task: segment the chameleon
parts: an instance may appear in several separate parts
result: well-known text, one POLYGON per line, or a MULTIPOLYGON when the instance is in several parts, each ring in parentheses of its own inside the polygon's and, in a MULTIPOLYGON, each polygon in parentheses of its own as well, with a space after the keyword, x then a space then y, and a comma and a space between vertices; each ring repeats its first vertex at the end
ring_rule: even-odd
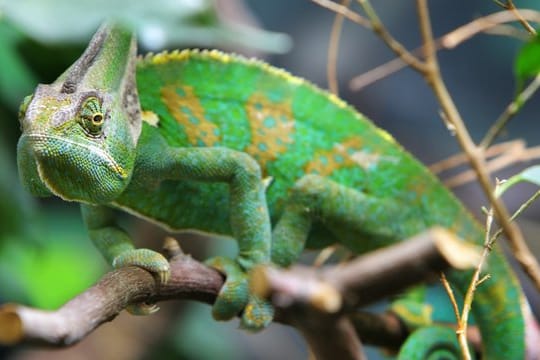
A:
MULTIPOLYGON (((39 84, 34 93, 23 100, 19 116, 22 132, 17 148, 19 176, 26 189, 36 196, 52 196, 81 203, 82 215, 90 237, 106 260, 115 268, 132 265, 151 271, 159 284, 167 282, 170 272, 168 261, 156 251, 136 248, 128 234, 116 223, 118 209, 175 231, 188 229, 232 237, 239 246, 235 260, 219 256, 208 262, 226 275, 226 281, 211 311, 216 319, 225 320, 241 314, 241 326, 253 330, 262 329, 272 321, 273 310, 267 301, 249 293, 247 275, 254 266, 272 263, 286 267, 295 262, 305 248, 320 248, 336 242, 359 254, 398 242, 433 226, 441 226, 472 243, 483 245, 484 232, 479 224, 450 191, 391 136, 339 98, 298 77, 260 61, 213 50, 183 50, 137 56, 135 35, 120 24, 108 23, 100 27, 81 57, 51 84, 39 84)), ((492 278, 478 287, 472 309, 483 339, 483 357, 491 359, 524 358, 524 320, 521 305, 523 296, 519 284, 500 251, 493 250, 487 266, 492 278)), ((470 271, 450 271, 447 278, 458 289, 464 292, 470 281, 470 271)), ((155 304, 132 304, 128 310, 138 315, 155 312, 155 304)), ((412 348, 422 349, 422 339, 415 339, 412 348)), ((414 350, 415 358, 424 358, 422 350, 414 350)))

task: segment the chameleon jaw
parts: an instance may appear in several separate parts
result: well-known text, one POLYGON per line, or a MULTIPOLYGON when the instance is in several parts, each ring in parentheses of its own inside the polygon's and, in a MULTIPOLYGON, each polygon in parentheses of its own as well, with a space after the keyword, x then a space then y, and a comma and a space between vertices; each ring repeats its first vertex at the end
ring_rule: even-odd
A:
POLYGON ((20 140, 28 146, 33 155, 39 177, 41 181, 51 193, 67 201, 73 201, 97 203, 105 203, 110 201, 123 191, 126 185, 129 174, 109 153, 95 145, 77 142, 58 136, 39 133, 30 133, 22 136, 20 140))
POLYGON ((71 146, 82 148, 89 153, 95 154, 107 164, 108 168, 112 170, 121 180, 125 180, 128 176, 128 175, 124 168, 117 163, 110 155, 109 153, 98 147, 90 144, 82 144, 82 143, 73 141, 64 137, 34 133, 30 133, 22 136, 22 138, 27 138, 31 141, 32 148, 38 157, 51 155, 50 150, 47 146, 38 146, 42 144, 47 145, 51 141, 55 141, 59 143, 64 143, 71 146))

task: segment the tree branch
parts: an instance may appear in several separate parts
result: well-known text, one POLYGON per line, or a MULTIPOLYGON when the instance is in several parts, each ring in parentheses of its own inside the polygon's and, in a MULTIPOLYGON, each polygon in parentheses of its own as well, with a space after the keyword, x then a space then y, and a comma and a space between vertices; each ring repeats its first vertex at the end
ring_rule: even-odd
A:
MULTIPOLYGON (((103 323, 113 320, 127 305, 144 302, 154 303, 174 299, 187 299, 212 304, 224 281, 223 275, 184 254, 172 243, 168 247, 171 258, 171 277, 168 283, 158 288, 155 280, 149 272, 136 267, 128 267, 112 271, 104 275, 99 282, 55 311, 46 311, 13 304, 4 305, 0 310, 0 344, 30 343, 60 347, 71 345, 81 340, 103 323)), ((403 288, 395 285, 402 282, 404 273, 414 268, 413 275, 406 275, 406 284, 422 281, 450 265, 460 268, 475 265, 479 253, 443 230, 433 230, 411 240, 361 257, 349 264, 325 268, 323 279, 332 283, 334 293, 348 312, 358 305, 378 300, 403 288), (401 274, 400 281, 395 280, 397 274, 401 274)), ((354 327, 344 312, 319 310, 332 308, 332 306, 312 307, 297 304, 293 307, 277 305, 276 321, 294 326, 301 332, 312 347, 317 359, 326 359, 331 354, 340 354, 342 359, 362 359, 361 345, 354 327), (332 336, 327 332, 334 331, 332 336)), ((253 273, 252 282, 257 282, 257 276, 253 273)), ((323 294, 321 305, 327 300, 323 294)), ((310 279, 302 278, 305 285, 310 279)), ((340 310, 334 304, 333 309, 340 310)))
POLYGON ((363 255, 345 264, 317 269, 304 266, 296 266, 289 269, 280 269, 268 267, 256 268, 252 276, 252 291, 263 298, 273 298, 275 305, 279 308, 285 308, 294 304, 308 305, 322 312, 331 313, 353 310, 398 293, 416 284, 438 278, 439 273, 451 267, 455 269, 473 269, 480 259, 480 248, 460 240, 453 234, 441 228, 433 228, 408 240, 363 255))

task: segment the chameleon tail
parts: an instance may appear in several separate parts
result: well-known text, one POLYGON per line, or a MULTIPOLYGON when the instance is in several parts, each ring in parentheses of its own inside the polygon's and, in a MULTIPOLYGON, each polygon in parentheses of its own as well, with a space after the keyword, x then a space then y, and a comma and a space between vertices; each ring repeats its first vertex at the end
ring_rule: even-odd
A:
MULTIPOLYGON (((446 359, 451 360, 457 360, 462 358, 461 351, 458 344, 454 330, 450 327, 438 326, 427 326, 419 329, 411 334, 401 348, 397 358, 399 360, 409 360, 413 359, 432 360, 446 359)), ((471 352, 473 356, 475 355, 471 352)))

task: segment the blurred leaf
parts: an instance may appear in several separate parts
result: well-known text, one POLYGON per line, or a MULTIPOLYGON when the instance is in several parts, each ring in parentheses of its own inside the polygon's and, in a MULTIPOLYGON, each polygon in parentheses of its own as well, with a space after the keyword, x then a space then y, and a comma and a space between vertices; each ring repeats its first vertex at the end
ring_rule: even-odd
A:
POLYGON ((24 61, 17 50, 17 45, 23 37, 5 20, 0 19, 0 42, 2 49, 0 52, 0 79, 0 96, 10 108, 17 109, 22 98, 31 93, 37 82, 37 81, 31 70, 25 65, 24 61))
POLYGON ((520 92, 525 82, 529 79, 536 76, 540 73, 540 35, 533 38, 531 41, 524 45, 518 54, 514 65, 518 90, 520 92))
POLYGON ((81 249, 73 245, 59 244, 54 244, 38 249, 11 242, 2 252, 0 267, 2 274, 0 280, 3 295, 13 301, 23 301, 43 309, 55 309, 93 283, 99 273, 99 261, 93 262, 91 257, 85 256, 81 249))
POLYGON ((29 194, 25 192, 19 182, 15 165, 15 160, 14 151, 10 152, 5 147, 6 142, 0 138, 0 166, 2 169, 0 172, 0 197, 3 201, 0 201, 0 244, 4 243, 4 238, 10 234, 25 233, 25 227, 30 220, 33 209, 33 200, 29 194))
POLYGON ((51 309, 56 308, 95 282, 103 270, 104 262, 88 240, 81 221, 79 213, 75 211, 64 212, 54 208, 39 218, 26 225, 39 234, 37 241, 28 242, 25 235, 8 236, 6 242, 0 252, 0 290, 3 297, 13 301, 23 302, 44 309, 51 309))
POLYGON ((505 191, 517 184, 523 182, 527 182, 532 183, 540 187, 540 165, 536 165, 528 168, 524 170, 520 173, 511 177, 499 186, 496 193, 497 196, 501 196, 505 191))
POLYGON ((216 12, 213 0, 155 0, 151 1, 111 0, 28 0, 22 1, 0 0, 0 7, 8 18, 36 40, 47 43, 84 43, 105 19, 115 19, 131 25, 136 30, 143 47, 150 50, 158 50, 168 47, 183 45, 193 45, 214 47, 221 46, 227 47, 240 45, 259 50, 271 52, 286 52, 290 47, 290 39, 287 35, 259 30, 245 26, 238 26, 222 21, 216 12))

